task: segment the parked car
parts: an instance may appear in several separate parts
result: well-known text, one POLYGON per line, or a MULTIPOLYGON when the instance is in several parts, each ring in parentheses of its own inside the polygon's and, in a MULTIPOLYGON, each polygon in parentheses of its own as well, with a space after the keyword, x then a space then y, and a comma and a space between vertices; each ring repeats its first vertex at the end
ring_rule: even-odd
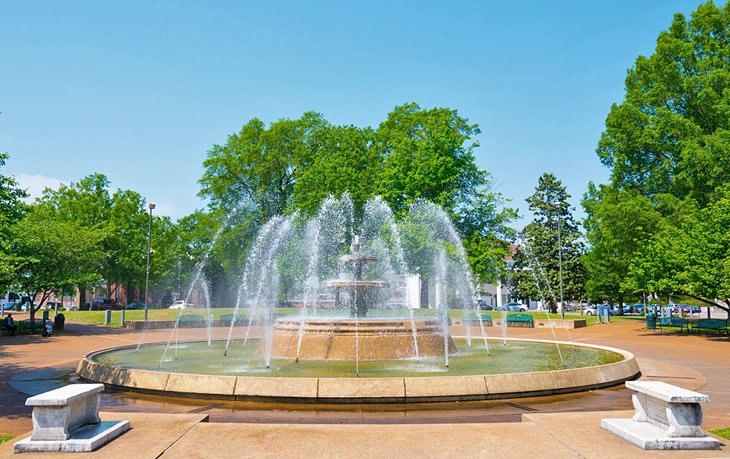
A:
POLYGON ((190 303, 188 303, 183 300, 178 300, 174 302, 172 302, 174 303, 167 308, 172 309, 183 309, 190 308, 194 307, 194 305, 190 303))
POLYGON ((628 304, 623 306, 623 312, 626 314, 643 314, 645 308, 643 304, 628 304))
POLYGON ((524 305, 520 303, 514 302, 501 306, 499 306, 495 309, 499 311, 518 312, 526 312, 528 308, 524 305))
POLYGON ((124 308, 114 300, 110 298, 95 298, 90 306, 90 310, 120 310, 124 308))
POLYGON ((127 310, 144 310, 145 308, 145 304, 141 302, 134 302, 126 305, 125 308, 127 310))
POLYGON ((684 304, 686 305, 681 305, 682 312, 686 314, 695 314, 695 313, 699 314, 701 311, 700 307, 688 305, 684 304))
POLYGON ((4 303, 3 304, 3 309, 8 310, 16 310, 16 306, 20 306, 20 304, 15 302, 6 302, 4 303))
POLYGON ((479 309, 484 310, 493 310, 493 307, 490 305, 484 300, 479 299, 478 302, 479 309))
MULTIPOLYGON (((598 312, 597 312, 599 308, 595 305, 591 305, 585 308, 584 309, 583 314, 588 316, 592 316, 597 315, 598 312)), ((609 307, 608 310, 610 316, 614 316, 617 315, 617 311, 611 307, 609 307)))

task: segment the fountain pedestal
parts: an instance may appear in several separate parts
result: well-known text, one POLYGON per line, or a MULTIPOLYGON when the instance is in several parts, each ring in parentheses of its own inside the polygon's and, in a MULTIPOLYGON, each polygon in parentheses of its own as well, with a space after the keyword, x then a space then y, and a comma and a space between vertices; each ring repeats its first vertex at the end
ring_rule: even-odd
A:
MULTIPOLYGON (((444 355, 444 339, 440 321, 432 319, 419 319, 412 322, 408 319, 305 319, 303 327, 301 319, 291 318, 280 318, 274 323, 271 356, 280 358, 316 360, 382 360, 403 359, 416 357, 413 328, 414 324, 416 329, 415 338, 418 344, 419 357, 435 357, 444 355), (299 343, 301 329, 301 346, 299 343)), ((449 353, 453 354, 457 350, 450 336, 448 340, 449 353)))

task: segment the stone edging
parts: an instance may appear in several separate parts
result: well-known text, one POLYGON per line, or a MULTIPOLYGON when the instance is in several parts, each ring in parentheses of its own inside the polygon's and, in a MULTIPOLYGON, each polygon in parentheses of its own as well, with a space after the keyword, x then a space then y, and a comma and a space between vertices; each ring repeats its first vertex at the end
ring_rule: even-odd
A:
MULTIPOLYGON (((92 360, 95 355, 112 350, 106 349, 93 352, 80 360, 76 371, 83 380, 104 383, 107 387, 160 395, 210 399, 312 403, 396 403, 481 400, 557 394, 582 391, 617 385, 639 376, 640 369, 632 353, 616 348, 580 343, 559 342, 560 344, 594 348, 618 353, 624 357, 622 361, 604 365, 572 369, 522 373, 458 376, 366 378, 306 378, 227 376, 148 371, 107 366, 92 360)), ((555 341, 513 338, 509 341, 525 341, 555 344, 555 341)))

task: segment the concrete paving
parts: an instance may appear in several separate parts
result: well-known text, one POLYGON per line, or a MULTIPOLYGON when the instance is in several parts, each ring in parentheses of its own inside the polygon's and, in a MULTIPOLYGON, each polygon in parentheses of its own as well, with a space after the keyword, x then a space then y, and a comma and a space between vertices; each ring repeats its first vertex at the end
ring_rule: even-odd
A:
MULTIPOLYGON (((269 404, 233 404, 199 400, 165 399, 137 394, 106 394, 101 401, 105 419, 131 419, 133 429, 98 452, 84 454, 95 457, 287 457, 317 454, 330 457, 356 457, 379 455, 386 457, 442 456, 483 457, 730 457, 727 446, 718 451, 679 451, 645 452, 600 428, 600 418, 630 416, 631 410, 630 391, 619 387, 577 394, 501 401, 403 406, 331 406, 291 407, 269 404)), ((556 330, 557 338, 624 348, 637 356, 645 380, 662 381, 709 395, 703 425, 704 430, 730 426, 730 338, 724 337, 685 335, 645 331, 641 321, 629 321, 572 330, 556 330)), ((148 341, 162 341, 170 337, 169 329, 144 333, 68 322, 66 330, 47 339, 40 336, 0 337, 0 434, 20 435, 31 431, 30 409, 23 405, 27 396, 75 379, 71 372, 81 356, 96 349, 148 341)), ((550 329, 508 329, 510 337, 553 339, 550 329)), ((0 458, 12 450, 12 441, 0 446, 0 458)), ((180 339, 195 338, 195 330, 182 330, 180 339)), ((502 333, 498 329, 486 329, 491 336, 502 333)), ((451 333, 461 335, 464 330, 455 326, 451 333)))
MULTIPOLYGON (((299 458, 303 457, 392 458, 454 457, 549 458, 706 458, 729 457, 730 451, 725 444, 718 450, 694 451, 645 451, 600 428, 600 419, 607 416, 630 416, 632 411, 597 412, 523 415, 523 422, 476 424, 425 424, 417 426, 402 424, 382 425, 258 424, 236 423, 207 423, 204 415, 132 413, 102 413, 102 420, 130 419, 131 431, 96 451, 84 454, 84 458, 159 458, 163 459, 194 458, 206 459, 227 458, 299 458)), ((68 458, 70 453, 24 453, 22 459, 45 459, 68 458)), ((12 441, 0 446, 0 457, 11 457, 12 441)))

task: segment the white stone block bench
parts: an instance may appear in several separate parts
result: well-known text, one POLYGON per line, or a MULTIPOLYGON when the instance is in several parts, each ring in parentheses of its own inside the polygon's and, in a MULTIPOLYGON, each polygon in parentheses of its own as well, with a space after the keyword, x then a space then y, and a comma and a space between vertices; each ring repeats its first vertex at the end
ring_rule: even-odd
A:
POLYGON ((32 406, 33 434, 29 437, 14 444, 15 452, 46 451, 90 451, 107 442, 129 429, 129 421, 118 421, 102 423, 98 415, 101 393, 104 389, 104 384, 73 384, 28 398, 25 406, 32 406))
POLYGON ((714 449, 719 447, 719 441, 704 434, 701 428, 703 415, 700 403, 709 403, 709 396, 658 381, 626 381, 626 387, 634 391, 632 401, 636 411, 632 419, 603 419, 601 423, 602 427, 645 449, 714 449))

